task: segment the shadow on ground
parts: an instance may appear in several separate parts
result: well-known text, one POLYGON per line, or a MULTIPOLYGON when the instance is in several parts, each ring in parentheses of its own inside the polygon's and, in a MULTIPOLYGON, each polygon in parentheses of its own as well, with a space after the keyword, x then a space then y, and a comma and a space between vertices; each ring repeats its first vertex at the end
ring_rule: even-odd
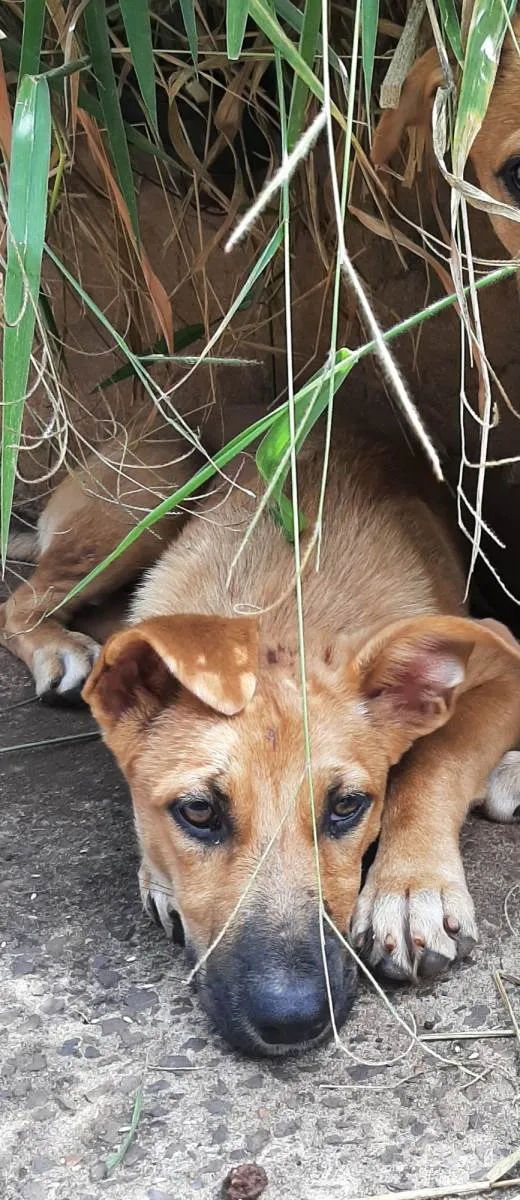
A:
MULTIPOLYGON (((513 1103, 518 1094, 518 1061, 513 1040, 475 1040, 433 1044, 452 1064, 432 1060, 415 1046, 406 1053, 408 1039, 379 999, 363 990, 345 1036, 347 1054, 331 1047, 296 1061, 272 1065, 239 1059, 218 1040, 186 984, 182 952, 172 949, 141 912, 136 882, 136 855, 127 792, 105 748, 95 740, 6 753, 0 756, 2 893, 0 1055, 2 1061, 0 1165, 5 1200, 161 1200, 214 1199, 232 1165, 256 1159, 270 1178, 264 1200, 339 1200, 407 1187, 455 1183, 481 1176, 519 1141, 513 1103), (144 1094, 138 1132, 122 1164, 106 1179, 106 1160, 125 1135, 139 1088, 144 1094)), ((413 1016, 419 1029, 472 1030, 508 1024, 492 978, 498 966, 520 974, 520 904, 511 901, 512 934, 504 914, 504 898, 519 878, 520 828, 494 827, 473 818, 464 834, 465 858, 483 935, 475 957, 438 986, 392 994, 401 1016, 413 1016)), ((87 713, 67 714, 27 702, 32 690, 21 666, 2 653, 0 695, 3 746, 92 729, 87 713)))

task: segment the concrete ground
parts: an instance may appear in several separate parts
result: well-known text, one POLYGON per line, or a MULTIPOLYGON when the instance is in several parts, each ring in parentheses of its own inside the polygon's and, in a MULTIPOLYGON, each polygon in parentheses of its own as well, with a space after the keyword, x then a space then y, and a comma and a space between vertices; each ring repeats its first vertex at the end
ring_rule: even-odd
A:
MULTIPOLYGON (((429 1057, 408 1038, 378 997, 364 988, 344 1036, 344 1052, 331 1046, 302 1059, 278 1064, 241 1059, 220 1042, 184 981, 186 970, 181 951, 173 948, 141 912, 136 881, 136 854, 126 787, 101 742, 84 740, 0 755, 1 812, 0 845, 2 905, 0 1019, 0 1172, 5 1200, 184 1200, 214 1200, 230 1167, 248 1160, 264 1165, 269 1181, 264 1200, 338 1200, 413 1187, 454 1184, 484 1176, 494 1162, 519 1145, 518 1045, 511 1039, 429 1043, 445 1060, 429 1057), (142 1090, 142 1110, 136 1134, 121 1164, 107 1178, 107 1161, 128 1130, 136 1098, 142 1090)), ((464 833, 464 857, 480 920, 482 940, 472 959, 444 982, 418 990, 393 991, 392 998, 400 1016, 415 1019, 418 1030, 475 1031, 511 1024, 492 977, 498 967, 520 976, 520 891, 510 897, 508 924, 504 910, 505 897, 520 877, 520 827, 496 827, 472 818, 464 833)), ((30 703, 31 685, 22 667, 2 653, 0 692, 3 747, 92 729, 87 713, 66 714, 30 703)), ((512 1002, 520 1011, 520 988, 509 983, 512 1002)))

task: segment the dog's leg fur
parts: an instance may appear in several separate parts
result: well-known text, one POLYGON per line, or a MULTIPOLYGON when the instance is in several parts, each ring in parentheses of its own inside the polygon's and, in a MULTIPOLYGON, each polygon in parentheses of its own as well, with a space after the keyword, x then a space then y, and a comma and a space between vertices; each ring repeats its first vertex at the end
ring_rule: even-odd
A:
POLYGON ((473 906, 466 884, 459 846, 460 828, 476 797, 491 793, 485 784, 498 759, 519 739, 518 672, 481 684, 462 696, 450 723, 416 744, 390 784, 378 852, 360 897, 352 925, 355 942, 367 950, 370 963, 392 978, 403 979, 418 973, 427 977, 436 974, 468 951, 477 935, 473 906))
POLYGON ((137 540, 80 593, 64 606, 63 600, 77 583, 110 553, 143 516, 190 477, 199 464, 181 441, 147 438, 128 449, 114 443, 105 448, 103 461, 94 458, 83 471, 70 476, 57 488, 40 519, 38 534, 40 554, 32 579, 20 585, 0 610, 0 637, 5 647, 24 661, 33 674, 38 695, 57 699, 76 700, 100 647, 89 635, 65 627, 80 607, 107 597, 154 563, 183 520, 179 515, 165 517, 137 540))

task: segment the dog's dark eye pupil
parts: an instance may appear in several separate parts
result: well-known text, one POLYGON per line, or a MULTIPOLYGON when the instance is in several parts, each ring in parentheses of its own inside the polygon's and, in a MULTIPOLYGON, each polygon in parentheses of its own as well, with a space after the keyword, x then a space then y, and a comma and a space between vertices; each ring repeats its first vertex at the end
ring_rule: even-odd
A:
POLYGON ((507 161, 500 170, 499 173, 512 199, 516 202, 520 202, 520 158, 518 156, 507 161))
POLYGON ((363 792, 344 793, 336 789, 329 793, 327 809, 326 829, 330 836, 338 837, 355 827, 370 805, 371 797, 363 792))
POLYGON ((179 807, 185 821, 197 828, 206 829, 214 829, 218 828, 219 822, 218 815, 212 803, 208 800, 199 799, 183 802, 179 807))

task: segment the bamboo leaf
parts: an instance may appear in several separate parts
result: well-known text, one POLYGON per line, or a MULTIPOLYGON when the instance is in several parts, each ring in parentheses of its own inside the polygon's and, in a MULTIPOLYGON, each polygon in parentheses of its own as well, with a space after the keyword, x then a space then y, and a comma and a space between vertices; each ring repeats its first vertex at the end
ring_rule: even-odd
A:
POLYGON ((7 264, 4 294, 2 443, 0 493, 1 502, 0 547, 3 567, 5 563, 25 398, 27 387, 39 291, 47 207, 47 194, 51 141, 51 118, 48 86, 45 79, 25 75, 20 84, 14 114, 8 206, 7 264))
MULTIPOLYGON (((304 15, 292 2, 292 0, 275 0, 275 9, 279 16, 296 32, 301 35, 303 24, 304 15)), ((329 45, 328 51, 330 64, 343 80, 345 76, 345 71, 341 66, 337 55, 329 45)), ((317 50, 319 54, 323 54, 323 43, 321 34, 318 34, 317 43, 317 50)))
POLYGON ((26 0, 24 7, 24 14, 20 70, 20 80, 27 74, 36 75, 39 71, 45 12, 45 0, 26 0))
POLYGON ((249 4, 247 0, 227 0, 226 19, 226 24, 227 54, 229 59, 233 61, 238 59, 241 53, 248 15, 249 4))
POLYGON ((138 242, 139 236, 136 197, 128 147, 120 106, 117 87, 112 60, 104 0, 89 0, 84 15, 85 25, 93 69, 97 82, 98 94, 113 161, 121 191, 128 209, 134 234, 138 242))
POLYGON ((198 58, 198 38, 195 14, 194 5, 194 0, 180 0, 180 6, 186 33, 191 54, 194 65, 197 66, 198 58))
MULTIPOLYGON (((311 68, 314 62, 317 48, 322 12, 321 0, 306 0, 301 29, 299 45, 299 53, 306 64, 311 68)), ((289 112, 287 135, 287 147, 289 152, 293 149, 301 134, 303 129, 306 108, 309 92, 308 87, 298 75, 294 79, 289 112)))
POLYGON ((455 176, 461 178, 472 145, 484 119, 494 82, 503 41, 508 25, 507 18, 514 14, 517 0, 475 0, 469 30, 458 102, 453 141, 453 163, 455 176))
POLYGON ((158 129, 155 78, 150 15, 150 9, 145 0, 120 0, 120 8, 127 36, 133 64, 144 104, 155 133, 158 129))
POLYGON ((369 120, 371 92, 379 13, 379 0, 361 0, 362 7, 361 11, 362 27, 362 57, 365 91, 365 98, 367 118, 369 120))
POLYGON ((438 0, 441 23, 452 50, 460 66, 462 66, 464 61, 464 54, 462 44, 459 18, 455 4, 455 0, 438 0))

